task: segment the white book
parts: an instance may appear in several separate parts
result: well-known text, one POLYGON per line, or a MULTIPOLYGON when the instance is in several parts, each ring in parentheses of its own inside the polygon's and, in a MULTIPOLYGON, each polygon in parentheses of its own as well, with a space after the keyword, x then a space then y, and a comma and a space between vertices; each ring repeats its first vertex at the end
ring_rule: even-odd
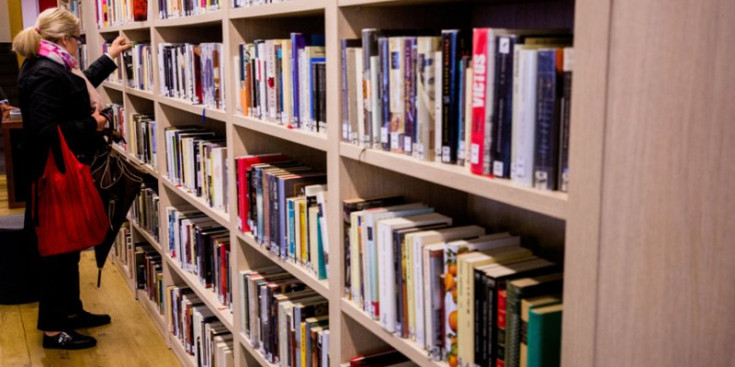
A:
POLYGON ((277 109, 276 82, 269 82, 276 79, 276 63, 277 57, 275 53, 275 40, 266 40, 265 45, 266 59, 265 57, 266 73, 266 81, 267 105, 266 109, 267 115, 267 119, 271 121, 275 121, 277 116, 276 109, 277 109))
POLYGON ((440 84, 440 80, 435 80, 435 52, 439 47, 440 37, 417 37, 417 46, 416 81, 417 85, 416 92, 416 122, 417 140, 413 149, 413 156, 419 159, 429 161, 433 160, 434 153, 432 144, 431 144, 435 127, 434 122, 436 109, 435 90, 440 84))
POLYGON ((257 70, 259 94, 258 111, 257 117, 261 119, 265 119, 267 115, 267 107, 266 87, 267 83, 266 70, 266 45, 264 41, 257 43, 257 62, 258 70, 257 70))
POLYGON ((370 56, 370 92, 369 99, 372 124, 370 142, 371 140, 371 147, 375 149, 382 149, 381 137, 382 119, 382 102, 380 94, 380 58, 378 55, 370 56))
POLYGON ((377 243, 379 263, 377 268, 379 276, 380 323, 383 328, 391 333, 396 331, 397 298, 395 262, 393 232, 400 229, 421 227, 436 224, 442 224, 451 225, 452 218, 436 213, 429 213, 427 214, 386 219, 377 222, 377 243))
POLYGON ((516 45, 514 52, 513 103, 512 120, 511 169, 511 180, 518 185, 526 187, 532 187, 533 181, 535 131, 537 68, 537 50, 521 45, 516 45))
POLYGON ((363 65, 363 48, 356 48, 355 63, 355 85, 356 91, 355 95, 356 103, 355 107, 356 111, 356 121, 357 129, 356 133, 357 137, 357 142, 362 142, 366 141, 365 134, 366 136, 365 126, 362 122, 364 119, 364 92, 362 83, 363 65))
POLYGON ((390 129, 389 133, 390 141, 390 150, 393 152, 404 153, 402 138, 405 132, 405 52, 405 48, 404 44, 406 37, 389 37, 389 43, 390 61, 389 82, 390 104, 390 129))
POLYGON ((352 298, 353 302, 361 308, 365 310, 369 309, 364 302, 364 298, 368 298, 369 287, 367 286, 367 282, 364 275, 367 268, 368 261, 366 251, 360 235, 360 230, 364 216, 364 211, 355 211, 350 214, 351 225, 350 228, 350 246, 351 276, 352 298))
POLYGON ((284 39, 281 41, 282 49, 281 48, 282 56, 282 73, 281 77, 283 94, 282 92, 282 103, 283 107, 281 115, 281 123, 283 124, 290 125, 293 115, 293 98, 292 57, 292 43, 290 39, 284 39))
POLYGON ((369 292, 370 298, 365 297, 367 305, 365 309, 374 319, 378 319, 379 299, 378 264, 378 254, 376 245, 374 240, 377 236, 375 224, 381 220, 400 216, 424 214, 433 212, 433 208, 426 207, 423 203, 413 203, 396 206, 381 208, 374 208, 365 210, 364 222, 362 227, 362 242, 367 250, 367 255, 368 259, 367 266, 364 270, 365 276, 365 286, 370 288, 369 292))
POLYGON ((434 141, 434 156, 436 161, 441 161, 442 151, 441 143, 442 141, 442 104, 442 89, 443 85, 442 76, 442 66, 443 62, 442 55, 442 51, 436 51, 434 55, 435 75, 434 98, 435 104, 434 125, 435 123, 434 134, 435 134, 434 141))

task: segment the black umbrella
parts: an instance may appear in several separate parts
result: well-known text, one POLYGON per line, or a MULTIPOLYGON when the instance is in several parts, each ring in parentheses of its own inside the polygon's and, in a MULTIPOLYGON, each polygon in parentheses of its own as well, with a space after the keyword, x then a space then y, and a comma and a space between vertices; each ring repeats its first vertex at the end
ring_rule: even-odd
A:
POLYGON ((119 153, 113 150, 109 144, 122 139, 116 132, 112 131, 108 137, 108 145, 99 152, 91 166, 92 175, 103 202, 108 211, 108 215, 110 223, 110 228, 103 242, 95 246, 95 256, 98 269, 98 275, 97 286, 100 286, 102 269, 121 226, 126 220, 126 216, 136 197, 139 193, 145 176, 144 172, 135 165, 127 160, 119 153))

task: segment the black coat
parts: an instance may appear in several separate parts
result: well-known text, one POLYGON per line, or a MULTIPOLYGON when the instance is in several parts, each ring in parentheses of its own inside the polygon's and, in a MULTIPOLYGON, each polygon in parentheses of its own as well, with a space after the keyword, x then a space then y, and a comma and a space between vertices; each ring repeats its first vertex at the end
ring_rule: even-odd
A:
MULTIPOLYGON (((91 115, 92 111, 89 95, 85 81, 80 77, 67 70, 64 66, 44 57, 33 57, 24 61, 19 77, 18 84, 23 122, 24 138, 21 148, 24 159, 24 172, 27 182, 36 181, 43 173, 48 156, 49 149, 52 149, 58 168, 64 171, 57 134, 57 126, 60 126, 68 146, 82 164, 90 164, 98 147, 102 142, 102 137, 96 132, 97 122, 91 115)), ((118 66, 104 54, 92 64, 84 73, 93 86, 97 87, 118 66)))

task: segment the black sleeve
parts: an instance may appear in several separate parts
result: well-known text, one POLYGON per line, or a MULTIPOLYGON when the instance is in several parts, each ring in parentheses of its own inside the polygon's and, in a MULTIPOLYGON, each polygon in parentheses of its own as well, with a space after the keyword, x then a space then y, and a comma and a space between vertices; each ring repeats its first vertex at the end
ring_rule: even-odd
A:
POLYGON ((80 140, 95 139, 97 124, 95 119, 90 115, 77 120, 60 121, 59 116, 65 116, 62 112, 65 107, 63 101, 64 97, 68 92, 64 82, 56 74, 43 72, 36 75, 29 85, 30 94, 28 99, 29 105, 28 117, 30 122, 28 127, 30 135, 41 146, 51 147, 59 169, 63 167, 61 158, 57 127, 60 126, 64 136, 77 136, 80 140))
POLYGON ((85 75, 89 81, 95 88, 99 86, 117 67, 114 61, 108 56, 104 54, 100 57, 85 70, 83 71, 85 75))
POLYGON ((4 100, 8 99, 7 98, 2 88, 0 86, 0 101, 4 100))

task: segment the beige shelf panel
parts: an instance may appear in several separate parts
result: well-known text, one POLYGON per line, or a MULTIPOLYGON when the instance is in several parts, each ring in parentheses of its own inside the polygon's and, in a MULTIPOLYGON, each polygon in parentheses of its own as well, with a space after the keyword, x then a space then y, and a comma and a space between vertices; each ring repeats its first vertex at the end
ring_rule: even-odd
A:
POLYGON ((437 162, 426 162, 404 155, 371 149, 365 149, 349 143, 340 143, 340 152, 341 156, 420 179, 467 192, 471 194, 501 202, 555 218, 566 219, 567 194, 558 192, 550 192, 517 186, 506 179, 495 179, 472 174, 468 168, 437 162))
POLYGON ((152 92, 129 87, 125 86, 124 89, 126 93, 135 96, 142 98, 148 99, 152 101, 154 101, 156 98, 154 94, 152 92))
POLYGON ((245 334, 241 332, 236 332, 238 333, 234 333, 238 342, 242 345, 257 362, 260 366, 269 367, 278 367, 278 365, 270 363, 266 360, 260 352, 255 349, 247 338, 245 334))
POLYGON ((157 329, 165 339, 169 335, 167 323, 163 315, 158 312, 158 308, 156 304, 148 298, 146 291, 142 290, 137 290, 136 293, 138 302, 142 304, 144 309, 152 320, 157 329))
POLYGON ((237 230, 237 237, 248 245, 256 250, 276 264, 293 275, 322 296, 327 299, 329 298, 329 287, 327 281, 321 281, 301 266, 288 261, 286 261, 265 249, 262 245, 258 244, 254 238, 250 233, 242 233, 237 230))
POLYGON ((316 133, 297 129, 290 129, 282 125, 275 122, 266 121, 250 117, 238 115, 233 117, 233 125, 242 127, 292 142, 309 147, 323 151, 327 151, 327 138, 325 134, 316 133))
POLYGON ((212 208, 200 197, 196 197, 191 193, 182 188, 177 186, 172 183, 165 177, 160 177, 158 182, 163 182, 164 185, 184 199, 206 215, 217 222, 221 225, 229 230, 231 229, 229 221, 229 214, 212 208))
POLYGON ((370 318, 370 316, 356 306, 350 300, 341 299, 341 307, 343 312, 400 352, 413 361, 421 366, 444 367, 450 367, 446 362, 439 362, 429 359, 426 352, 415 343, 407 339, 401 338, 392 333, 390 333, 383 329, 378 322, 370 318))
POLYGON ((179 339, 171 334, 169 334, 169 345, 174 353, 178 358, 184 367, 198 367, 197 362, 193 356, 188 354, 185 350, 179 339))
POLYGON ((289 2, 267 4, 238 8, 229 9, 229 19, 236 19, 266 17, 280 17, 289 16, 310 15, 322 13, 325 11, 326 0, 294 0, 289 2))
POLYGON ((160 254, 163 255, 164 253, 162 246, 154 238, 148 231, 141 227, 138 223, 133 220, 130 220, 131 225, 140 235, 144 237, 147 242, 160 254))
POLYGON ((156 27, 165 27, 188 26, 210 24, 218 23, 222 22, 225 17, 226 12, 222 9, 219 10, 199 15, 189 16, 167 19, 155 19, 153 25, 156 27))
POLYGON ((124 87, 120 84, 112 82, 108 82, 106 81, 101 84, 103 87, 119 91, 121 92, 124 91, 124 87))
POLYGON ((206 118, 208 118, 224 122, 228 121, 228 116, 225 111, 211 108, 200 105, 195 105, 190 102, 181 99, 159 96, 158 101, 162 104, 195 114, 201 116, 203 113, 206 118))

